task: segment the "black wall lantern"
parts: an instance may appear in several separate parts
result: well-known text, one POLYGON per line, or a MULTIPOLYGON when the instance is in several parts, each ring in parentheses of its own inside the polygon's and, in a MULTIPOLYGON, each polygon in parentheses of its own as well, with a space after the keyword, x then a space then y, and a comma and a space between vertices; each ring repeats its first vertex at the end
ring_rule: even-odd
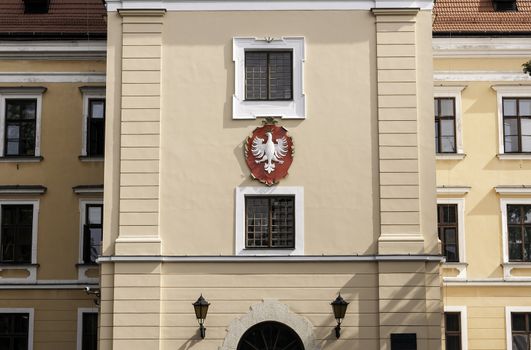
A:
POLYGON ((197 319, 200 326, 200 335, 203 340, 205 337, 206 332, 206 328, 204 326, 204 322, 206 318, 208 310, 210 303, 209 303, 203 298, 202 293, 195 303, 193 303, 194 309, 196 316, 197 319))
POLYGON ((337 322, 337 327, 336 325, 335 330, 336 338, 340 338, 341 323, 345 316, 347 308, 349 303, 344 300, 339 293, 338 297, 331 303, 333 310, 334 316, 337 322))

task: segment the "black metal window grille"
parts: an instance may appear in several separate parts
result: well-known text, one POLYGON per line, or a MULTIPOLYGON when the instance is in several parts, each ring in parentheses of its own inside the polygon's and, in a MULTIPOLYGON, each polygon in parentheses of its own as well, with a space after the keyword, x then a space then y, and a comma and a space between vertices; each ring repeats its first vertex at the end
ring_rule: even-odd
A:
POLYGON ((105 99, 89 99, 88 117, 87 124, 87 156, 104 156, 105 117, 105 99))
POLYGON ((458 227, 458 213, 456 204, 437 204, 438 232, 439 238, 442 243, 442 252, 448 262, 459 262, 458 227))
POLYGON ((0 261, 3 263, 31 263, 32 239, 33 215, 33 205, 9 205, 5 204, 1 206, 1 235, 0 240, 1 246, 0 255, 1 253, 0 261))
POLYGON ((82 314, 82 350, 97 350, 98 313, 87 313, 82 314))
POLYGON ((446 350, 461 350, 461 314, 458 312, 447 312, 444 314, 445 320, 445 338, 446 350))
POLYGON ((29 313, 0 313, 0 349, 5 350, 28 350, 29 319, 29 313))
POLYGON ((531 323, 531 313, 511 313, 511 321, 512 343, 512 350, 529 350, 531 345, 531 323))
POLYGON ((245 196, 246 210, 246 248, 295 248, 295 205, 293 196, 245 196))
POLYGON ((304 345, 296 332, 289 327, 281 323, 272 321, 267 321, 255 325, 248 329, 241 338, 237 346, 237 350, 304 350, 304 345))
POLYGON ((245 100, 268 100, 272 101, 279 100, 293 100, 293 72, 292 51, 245 51, 245 100))
POLYGON ((83 260, 85 264, 95 264, 97 258, 101 255, 102 233, 103 204, 86 204, 83 244, 83 260))
POLYGON ((5 156, 35 156, 36 134, 36 123, 37 99, 6 99, 5 104, 5 137, 4 150, 5 156))
POLYGON ((531 152, 531 98, 503 98, 503 119, 504 141, 504 153, 526 153, 531 152))
POLYGON ((531 205, 507 205, 507 217, 509 249, 509 261, 531 261, 531 205))
POLYGON ((435 123, 435 139, 436 153, 456 153, 456 128, 455 105, 455 98, 435 98, 434 101, 435 123))

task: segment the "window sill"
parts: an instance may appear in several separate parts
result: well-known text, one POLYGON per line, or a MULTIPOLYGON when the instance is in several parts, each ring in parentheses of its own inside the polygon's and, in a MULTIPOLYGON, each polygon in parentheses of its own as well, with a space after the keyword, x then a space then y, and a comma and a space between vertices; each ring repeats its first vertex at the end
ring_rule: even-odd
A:
POLYGON ((531 262, 506 262, 502 264, 504 277, 504 280, 517 281, 531 281, 531 267, 531 262), (530 270, 529 272, 526 271, 526 274, 520 275, 513 274, 513 270, 526 270, 530 270))
POLYGON ((295 248, 287 249, 259 249, 245 248, 247 249, 243 249, 237 253, 237 255, 250 256, 282 256, 299 255, 303 255, 301 254, 297 253, 295 248))
POLYGON ((104 161, 104 157, 102 156, 93 156, 81 155, 78 157, 80 161, 85 162, 102 162, 104 161))
POLYGON ((99 279, 99 265, 95 263, 78 263, 76 265, 78 273, 78 281, 86 283, 98 283, 99 279), (92 271, 92 274, 88 273, 92 271), (95 269, 96 273, 94 274, 95 269))
POLYGON ((444 262, 442 268, 447 270, 457 270, 457 275, 455 276, 444 276, 444 272, 443 275, 443 280, 446 281, 463 281, 467 279, 467 271, 468 263, 460 262, 444 262))
POLYGON ((13 163, 24 163, 41 162, 44 158, 41 156, 2 156, 4 157, 0 157, 0 162, 13 163))
POLYGON ((0 271, 17 271, 21 272, 21 276, 16 276, 16 273, 9 277, 0 277, 0 284, 21 283, 35 283, 37 279, 37 268, 40 266, 37 264, 33 264, 25 263, 27 264, 9 263, 4 263, 0 262, 0 271), (24 276, 24 272, 26 275, 24 276))
POLYGON ((531 154, 529 153, 507 153, 503 154, 499 154, 497 155, 498 159, 503 160, 531 160, 531 154))
POLYGON ((436 156, 436 160, 463 160, 466 156, 466 154, 462 153, 446 153, 448 154, 442 153, 437 153, 436 156))

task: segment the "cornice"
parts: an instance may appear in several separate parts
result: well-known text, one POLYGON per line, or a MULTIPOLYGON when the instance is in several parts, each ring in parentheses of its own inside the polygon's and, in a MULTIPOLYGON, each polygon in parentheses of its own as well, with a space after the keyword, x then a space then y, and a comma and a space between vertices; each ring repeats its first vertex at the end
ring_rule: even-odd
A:
POLYGON ((0 59, 6 60, 11 59, 15 60, 22 59, 29 60, 33 59, 44 60, 69 60, 73 59, 80 60, 105 60, 106 56, 106 40, 84 40, 62 41, 18 41, 0 40, 0 59))
POLYGON ((257 0, 144 0, 106 0, 107 10, 111 12, 135 9, 142 10, 150 10, 155 9, 171 11, 277 11, 300 10, 361 10, 384 9, 410 9, 431 10, 433 6, 433 0, 320 0, 279 0, 275 1, 257 0))
POLYGON ((499 58, 512 57, 524 57, 528 58, 531 54, 531 37, 440 37, 432 39, 433 53, 434 58, 482 58, 486 57, 491 58, 495 57, 499 58))

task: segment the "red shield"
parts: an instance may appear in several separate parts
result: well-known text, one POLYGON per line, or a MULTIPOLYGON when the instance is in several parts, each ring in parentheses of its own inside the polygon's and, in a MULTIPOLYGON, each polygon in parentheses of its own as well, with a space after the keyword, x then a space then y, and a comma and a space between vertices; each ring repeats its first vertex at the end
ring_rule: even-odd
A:
POLYGON ((287 134, 287 130, 279 126, 267 124, 254 130, 251 136, 248 137, 245 144, 245 154, 246 162, 251 172, 252 177, 269 186, 278 183, 278 181, 286 176, 293 160, 293 143, 291 137, 287 134))

